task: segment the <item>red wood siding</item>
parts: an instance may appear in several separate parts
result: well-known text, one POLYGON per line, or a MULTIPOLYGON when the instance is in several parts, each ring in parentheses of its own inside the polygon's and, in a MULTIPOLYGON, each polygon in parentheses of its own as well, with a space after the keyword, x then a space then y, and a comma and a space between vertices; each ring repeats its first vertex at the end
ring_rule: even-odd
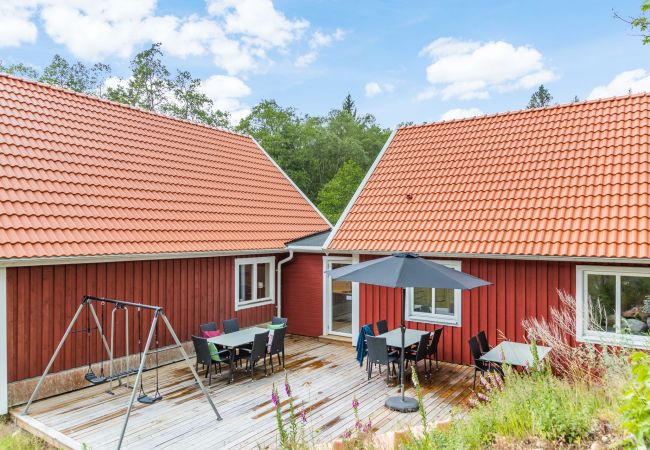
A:
POLYGON ((282 267, 282 315, 288 318, 288 333, 310 336, 321 336, 323 328, 323 254, 295 254, 294 260, 282 267))
MULTIPOLYGON (((471 364, 468 342, 469 338, 480 330, 486 330, 490 344, 494 345, 501 334, 514 341, 523 341, 522 319, 526 317, 549 317, 550 307, 558 307, 559 301, 557 290, 561 289, 575 295, 575 263, 568 262, 476 259, 462 259, 462 271, 479 277, 494 283, 489 286, 462 292, 462 327, 445 326, 440 345, 440 357, 444 360, 458 363, 471 364)), ((361 284, 360 289, 360 324, 375 323, 379 320, 387 318, 390 328, 397 328, 401 320, 401 290, 361 284)), ((407 327, 433 331, 436 325, 415 322, 407 322, 407 327)), ((362 256, 361 260, 366 260, 371 258, 362 256)))
MULTIPOLYGON (((162 306, 180 339, 185 342, 197 331, 200 323, 215 321, 220 324, 222 320, 233 317, 239 318, 240 326, 247 326, 271 320, 276 305, 269 305, 234 311, 234 257, 205 258, 25 267, 7 269, 7 291, 9 382, 36 376, 41 374, 79 304, 84 294, 132 301, 162 306)), ((76 333, 71 335, 54 365, 53 372, 84 365, 86 359, 86 333, 76 333)), ((125 353, 123 316, 118 313, 116 324, 116 357, 125 353)), ((104 358, 96 332, 91 335, 90 353, 93 362, 104 358)), ((130 341, 131 352, 137 351, 137 332, 135 311, 130 310, 130 341)), ((142 333, 144 342, 151 319, 151 312, 142 311, 142 333)), ((173 341, 161 323, 160 346, 169 345, 173 341)), ((111 309, 107 304, 106 313, 107 328, 110 321, 111 309)), ((85 325, 85 315, 76 327, 81 330, 85 325)), ((101 320, 101 307, 95 306, 101 320)))

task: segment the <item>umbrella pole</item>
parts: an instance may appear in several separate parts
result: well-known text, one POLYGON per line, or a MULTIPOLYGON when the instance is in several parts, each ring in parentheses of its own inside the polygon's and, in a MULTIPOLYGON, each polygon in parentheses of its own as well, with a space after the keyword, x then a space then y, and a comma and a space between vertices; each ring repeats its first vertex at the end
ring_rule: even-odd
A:
POLYGON ((402 287, 402 306, 401 329, 401 343, 400 366, 400 387, 401 395, 388 398, 385 403, 385 406, 392 410, 406 413, 418 411, 419 405, 416 399, 409 397, 405 397, 405 385, 404 387, 405 371, 404 363, 405 355, 405 331, 406 299, 406 289, 402 287))

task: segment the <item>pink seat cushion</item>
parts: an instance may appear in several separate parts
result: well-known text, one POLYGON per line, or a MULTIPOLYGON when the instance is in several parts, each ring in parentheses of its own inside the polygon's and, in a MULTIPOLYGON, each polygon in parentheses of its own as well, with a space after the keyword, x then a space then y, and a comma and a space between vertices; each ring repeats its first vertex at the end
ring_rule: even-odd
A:
POLYGON ((217 330, 213 331, 203 331, 202 333, 203 337, 208 338, 219 336, 222 334, 220 330, 217 330))

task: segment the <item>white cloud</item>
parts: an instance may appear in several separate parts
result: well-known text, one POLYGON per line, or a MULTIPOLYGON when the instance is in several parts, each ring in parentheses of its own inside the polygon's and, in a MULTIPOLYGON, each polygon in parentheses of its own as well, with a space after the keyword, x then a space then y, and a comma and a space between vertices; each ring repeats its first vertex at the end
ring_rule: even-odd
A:
POLYGON ((529 46, 516 47, 509 43, 501 41, 480 42, 464 41, 445 36, 434 41, 420 51, 420 56, 430 57, 433 61, 426 69, 427 79, 434 89, 426 89, 416 97, 422 100, 438 95, 444 100, 455 98, 464 100, 489 98, 492 92, 503 92, 520 89, 527 89, 556 78, 555 73, 544 66, 543 57, 539 51, 529 46))
POLYGON ((343 40, 345 36, 345 31, 341 29, 337 29, 332 33, 328 34, 317 31, 313 33, 309 43, 309 51, 301 55, 296 59, 295 64, 298 67, 305 67, 311 64, 318 58, 320 49, 324 47, 330 47, 335 42, 343 40))
POLYGON ((369 82, 365 85, 365 95, 370 98, 383 93, 388 93, 394 91, 394 86, 390 83, 381 83, 373 81, 369 82))
POLYGON ((455 108, 447 111, 441 116, 441 120, 450 120, 478 116, 484 114, 479 108, 473 107, 471 108, 455 108))
POLYGON ((220 75, 213 75, 203 81, 201 87, 202 92, 208 96, 214 103, 214 107, 220 110, 230 112, 231 116, 231 122, 235 124, 242 118, 250 113, 250 109, 246 105, 242 104, 240 98, 250 95, 252 91, 249 86, 237 77, 220 75))
POLYGON ((609 84, 595 87, 588 96, 589 99, 603 98, 615 96, 625 95, 629 93, 650 92, 650 75, 645 69, 637 69, 623 72, 614 77, 609 84))
POLYGON ((30 19, 36 7, 36 2, 27 0, 4 0, 0 5, 0 47, 15 47, 19 46, 23 43, 35 43, 37 36, 37 27, 30 19))
POLYGON ((271 62, 270 52, 285 53, 288 45, 300 39, 311 24, 303 19, 291 19, 275 8, 271 0, 209 0, 205 14, 194 14, 189 16, 161 15, 156 14, 157 0, 115 0, 107 1, 85 0, 29 0, 22 2, 15 0, 4 1, 0 6, 0 47, 35 41, 37 32, 35 21, 40 18, 45 32, 55 42, 64 46, 77 58, 93 62, 100 61, 115 56, 122 58, 129 58, 138 47, 160 41, 164 51, 173 56, 184 58, 190 56, 211 56, 216 66, 223 69, 231 75, 260 69, 271 62))

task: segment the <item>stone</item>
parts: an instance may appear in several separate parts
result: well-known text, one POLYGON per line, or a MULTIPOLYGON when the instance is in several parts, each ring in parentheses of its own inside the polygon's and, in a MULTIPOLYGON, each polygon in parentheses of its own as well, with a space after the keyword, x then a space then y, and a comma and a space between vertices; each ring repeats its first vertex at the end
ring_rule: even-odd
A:
POLYGON ((623 328, 629 328, 629 331, 633 334, 639 334, 643 333, 648 330, 648 324, 637 319, 625 319, 625 323, 622 324, 623 328))

